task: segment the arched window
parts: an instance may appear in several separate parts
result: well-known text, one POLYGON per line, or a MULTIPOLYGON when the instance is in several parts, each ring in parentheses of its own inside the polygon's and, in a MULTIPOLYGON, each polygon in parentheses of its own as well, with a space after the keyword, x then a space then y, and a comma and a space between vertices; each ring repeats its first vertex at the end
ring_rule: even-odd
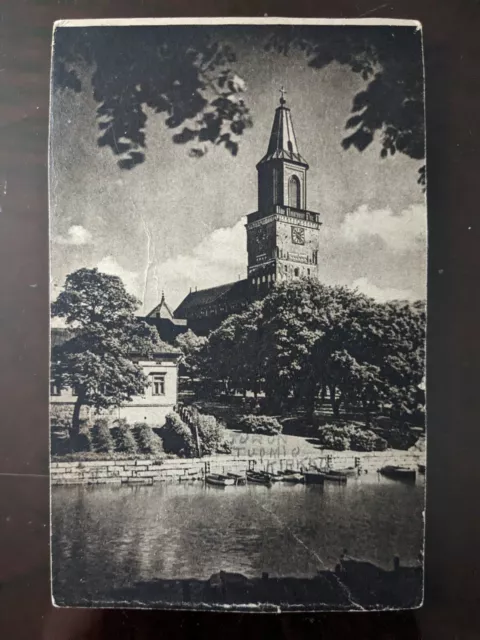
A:
POLYGON ((295 208, 301 208, 300 191, 300 181, 298 177, 294 175, 290 177, 289 181, 288 192, 289 202, 289 206, 295 208))

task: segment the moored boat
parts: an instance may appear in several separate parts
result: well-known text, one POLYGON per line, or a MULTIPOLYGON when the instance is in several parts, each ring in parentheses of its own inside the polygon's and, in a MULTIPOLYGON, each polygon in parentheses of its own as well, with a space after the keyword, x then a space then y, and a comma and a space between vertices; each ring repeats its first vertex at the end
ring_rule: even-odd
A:
POLYGON ((247 481, 250 483, 261 484, 269 486, 272 482, 270 475, 265 472, 246 471, 246 475, 247 481))
POLYGON ((234 484, 239 485, 241 485, 246 484, 247 480, 246 476, 244 475, 237 474, 233 473, 228 473, 226 474, 228 478, 232 478, 234 480, 234 484))
POLYGON ((235 480, 227 475, 215 474, 207 474, 205 478, 206 483, 213 485, 220 486, 230 486, 235 484, 235 480))
POLYGON ((281 479, 284 482, 294 483, 298 483, 305 482, 305 479, 303 473, 295 472, 291 471, 287 471, 281 474, 281 479))
POLYGON ((333 471, 329 469, 321 470, 323 469, 314 469, 314 472, 318 474, 324 478, 322 479, 332 482, 343 483, 347 483, 347 475, 339 470, 333 471))
POLYGON ((330 469, 329 468, 328 473, 335 475, 340 475, 348 477, 352 477, 358 475, 358 468, 356 467, 345 467, 347 468, 334 469, 330 469))
POLYGON ((303 473, 305 480, 306 483, 311 484, 323 484, 325 479, 324 474, 314 470, 312 471, 306 471, 303 473))
POLYGON ((416 475, 416 471, 414 468, 392 465, 388 465, 378 469, 381 474, 391 478, 400 479, 415 479, 416 475))

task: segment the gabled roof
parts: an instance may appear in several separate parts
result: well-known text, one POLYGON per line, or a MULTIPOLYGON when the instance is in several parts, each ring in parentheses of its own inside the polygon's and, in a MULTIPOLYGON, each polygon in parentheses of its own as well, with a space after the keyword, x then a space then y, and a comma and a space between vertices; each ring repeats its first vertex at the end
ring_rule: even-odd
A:
POLYGON ((153 317, 157 318, 173 320, 174 316, 172 312, 167 304, 165 300, 164 292, 163 291, 160 303, 146 315, 147 318, 151 318, 153 317))
POLYGON ((280 105, 276 110, 268 147, 266 155, 260 161, 257 166, 276 159, 288 160, 306 166, 308 169, 308 164, 299 152, 293 125, 290 109, 285 106, 285 99, 282 97, 280 101, 280 105))
POLYGON ((194 292, 190 292, 175 311, 175 315, 178 319, 186 316, 189 311, 214 303, 229 302, 245 298, 248 292, 248 281, 245 279, 215 287, 194 292))

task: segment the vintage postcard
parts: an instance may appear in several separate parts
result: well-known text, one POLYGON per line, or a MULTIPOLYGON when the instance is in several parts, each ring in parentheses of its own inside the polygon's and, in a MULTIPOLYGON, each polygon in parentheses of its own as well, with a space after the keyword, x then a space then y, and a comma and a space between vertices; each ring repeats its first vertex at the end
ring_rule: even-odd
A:
POLYGON ((303 20, 265 19, 126 20, 58 22, 53 35, 50 133, 51 342, 50 398, 52 589, 55 605, 259 611, 362 611, 417 608, 422 604, 425 486, 426 177, 422 32, 419 22, 387 20, 303 20))

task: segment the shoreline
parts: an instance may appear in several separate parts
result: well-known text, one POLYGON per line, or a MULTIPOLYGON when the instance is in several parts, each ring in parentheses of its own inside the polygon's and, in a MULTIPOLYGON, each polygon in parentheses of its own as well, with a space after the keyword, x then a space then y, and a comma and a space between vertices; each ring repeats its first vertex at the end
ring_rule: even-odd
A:
POLYGON ((322 450, 316 455, 273 455, 266 450, 250 456, 220 455, 197 458, 175 458, 155 459, 151 457, 65 462, 56 460, 50 462, 50 478, 52 486, 83 484, 141 484, 150 485, 159 482, 201 481, 210 473, 231 473, 244 474, 248 470, 275 472, 290 469, 297 471, 311 467, 320 467, 328 464, 332 469, 350 467, 358 467, 361 473, 372 473, 384 466, 391 465, 412 467, 418 470, 418 465, 425 465, 425 452, 408 450, 391 450, 379 452, 366 452, 322 450))

